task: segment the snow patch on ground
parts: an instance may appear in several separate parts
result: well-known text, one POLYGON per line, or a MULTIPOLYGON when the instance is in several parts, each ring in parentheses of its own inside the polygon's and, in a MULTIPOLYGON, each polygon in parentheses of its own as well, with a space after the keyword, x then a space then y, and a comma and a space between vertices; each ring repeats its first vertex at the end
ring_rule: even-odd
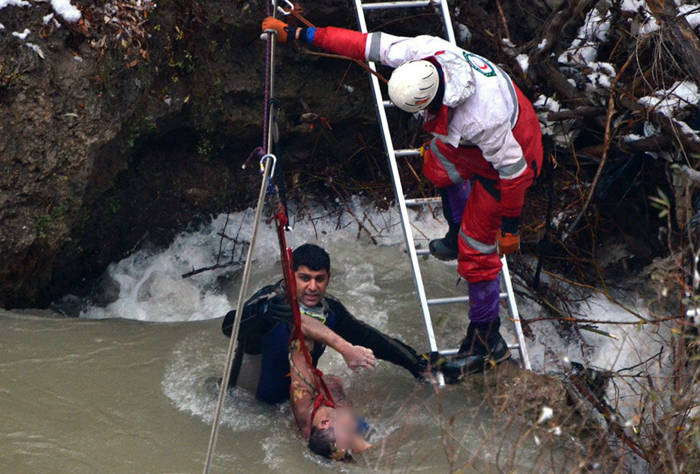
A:
POLYGON ((8 6, 12 6, 25 7, 30 6, 30 3, 26 1, 22 0, 0 0, 0 10, 8 6))
POLYGON ((42 49, 37 45, 33 43, 29 42, 26 42, 25 45, 37 53, 40 57, 40 58, 45 59, 45 56, 42 49))
POLYGON ((558 112, 560 109, 560 104, 556 99, 540 94, 536 100, 532 105, 537 109, 545 109, 552 112, 558 112))
POLYGON ((528 73, 527 72, 529 68, 529 56, 526 54, 520 54, 515 57, 524 73, 528 73))
POLYGON ((684 122, 676 120, 674 124, 680 128, 680 130, 686 137, 691 139, 696 142, 700 143, 700 133, 694 129, 684 122))
POLYGON ((51 0, 52 7, 56 13, 63 17, 66 21, 73 22, 78 21, 81 17, 81 13, 75 6, 70 3, 70 0, 51 0))
POLYGON ((472 34, 468 27, 460 22, 456 23, 457 31, 457 35, 458 41, 462 44, 468 43, 472 38, 472 34))
POLYGON ((646 3, 644 0, 622 0, 620 7, 622 11, 633 12, 637 12, 641 8, 645 7, 646 3))
POLYGON ((31 33, 29 29, 25 28, 26 29, 22 32, 12 32, 12 36, 14 36, 18 38, 23 41, 28 37, 30 33, 31 33))
POLYGON ((597 60, 599 45, 607 41, 611 23, 611 14, 609 10, 601 12, 597 9, 593 9, 588 14, 576 37, 571 44, 557 59, 560 64, 568 66, 570 74, 583 84, 579 84, 570 77, 569 81, 575 87, 582 87, 589 91, 596 91, 602 88, 606 89, 610 87, 616 74, 614 66, 607 62, 602 62, 597 60))
POLYGON ((569 140, 575 137, 578 131, 566 131, 566 122, 550 122, 548 118, 549 112, 559 112, 562 108, 560 104, 556 99, 540 94, 533 104, 540 122, 541 128, 544 135, 552 136, 558 145, 566 147, 570 145, 569 140))
POLYGON ((646 20, 640 27, 639 32, 641 36, 643 36, 654 32, 658 30, 659 26, 654 16, 649 16, 646 20))
POLYGON ((610 88, 616 73, 613 65, 607 62, 592 62, 588 64, 593 70, 593 72, 587 75, 588 78, 594 86, 599 87, 610 88))
POLYGON ((574 62, 580 65, 589 65, 597 60, 597 50, 600 43, 606 41, 610 26, 610 12, 606 12, 603 17, 597 9, 593 9, 587 16, 583 26, 579 30, 577 38, 572 43, 570 47, 559 56, 558 61, 562 63, 574 62))
POLYGON ((696 3, 693 4, 680 5, 678 9, 680 14, 686 17, 686 21, 687 20, 691 27, 696 28, 700 25, 700 6, 696 3))
POLYGON ((639 103, 648 107, 652 107, 657 111, 667 116, 672 118, 676 116, 678 112, 689 106, 697 105, 700 100, 700 92, 697 85, 693 82, 689 81, 685 81, 681 82, 677 81, 669 89, 656 91, 652 96, 645 96, 639 99, 639 103))

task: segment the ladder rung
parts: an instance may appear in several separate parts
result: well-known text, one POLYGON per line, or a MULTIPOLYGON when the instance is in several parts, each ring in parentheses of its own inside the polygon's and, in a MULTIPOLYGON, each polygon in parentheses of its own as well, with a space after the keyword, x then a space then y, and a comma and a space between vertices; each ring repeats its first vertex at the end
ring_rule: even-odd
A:
MULTIPOLYGON (((456 297, 436 298, 431 299, 427 299, 427 303, 429 306, 438 305, 453 304, 469 302, 469 296, 460 296, 456 297)), ((499 298, 503 299, 508 297, 507 293, 503 292, 499 294, 499 298)))
POLYGON ((387 108, 395 107, 395 105, 392 101, 388 100, 384 100, 382 103, 383 106, 387 108))
POLYGON ((428 249, 416 249, 416 253, 418 256, 427 255, 430 253, 428 249))
POLYGON ((418 148, 414 149, 398 149, 394 151, 394 153, 396 157, 414 156, 420 156, 421 150, 418 148))
POLYGON ((446 349, 448 350, 443 350, 439 351, 440 355, 446 356, 450 356, 455 355, 457 354, 459 350, 457 349, 446 349))
MULTIPOLYGON (((458 354, 459 349, 446 349, 448 350, 443 350, 439 351, 440 354, 444 356, 452 356, 458 354)), ((517 349, 520 347, 518 343, 514 343, 512 344, 508 344, 507 346, 510 350, 517 349)))
POLYGON ((427 299, 427 303, 429 306, 438 305, 453 304, 469 302, 469 296, 458 296, 460 297, 455 297, 437 298, 427 299))
POLYGON ((443 201, 439 196, 434 198, 425 198, 409 199, 405 199, 406 206, 415 206, 435 204, 439 204, 443 201))
POLYGON ((367 3, 363 3, 362 6, 363 10, 370 10, 387 9, 402 8, 421 7, 425 7, 433 5, 440 5, 432 0, 418 0, 416 1, 393 1, 385 2, 367 3))

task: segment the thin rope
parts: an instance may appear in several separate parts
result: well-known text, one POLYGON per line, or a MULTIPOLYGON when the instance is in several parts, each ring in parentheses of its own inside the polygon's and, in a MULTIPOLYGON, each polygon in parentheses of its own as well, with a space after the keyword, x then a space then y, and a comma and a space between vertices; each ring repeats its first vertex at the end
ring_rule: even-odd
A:
MULTIPOLYGON (((269 144, 269 129, 270 99, 271 71, 273 66, 272 62, 273 50, 273 44, 276 39, 274 35, 268 33, 267 37, 266 52, 265 78, 263 124, 263 145, 264 153, 272 153, 268 146, 269 144)), ((275 12, 271 8, 275 6, 277 0, 264 0, 266 7, 266 16, 270 16, 275 12)))
POLYGON ((211 469, 215 447, 218 437, 220 422, 229 382, 235 353, 245 297, 247 293, 252 264, 252 257, 267 192, 269 177, 272 168, 271 159, 265 159, 263 179, 259 194, 254 222, 240 289, 238 299, 236 313, 226 358, 226 363, 220 387, 216 410, 209 442, 203 474, 209 474, 211 469))
MULTIPOLYGON (((253 258, 253 252, 264 207, 269 181, 274 169, 275 157, 269 154, 272 140, 270 122, 270 98, 273 88, 273 68, 275 39, 274 34, 268 33, 267 37, 265 83, 264 116, 263 130, 264 128, 263 145, 265 150, 268 154, 263 157, 261 162, 263 166, 262 181, 258 198, 251 236, 238 298, 236 312, 226 358, 226 362, 219 391, 217 403, 204 466, 203 474, 209 474, 211 470, 215 448, 218 438, 221 418, 225 401, 235 354, 245 298, 247 294, 253 258)), ((268 17, 277 0, 266 1, 268 17)))

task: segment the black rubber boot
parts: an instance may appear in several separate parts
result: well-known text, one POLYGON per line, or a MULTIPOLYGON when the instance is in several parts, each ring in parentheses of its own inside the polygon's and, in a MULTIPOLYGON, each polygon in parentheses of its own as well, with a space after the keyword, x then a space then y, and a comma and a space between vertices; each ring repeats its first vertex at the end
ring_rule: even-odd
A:
POLYGON ((431 240, 429 243, 429 251, 431 255, 440 260, 447 261, 456 260, 458 257, 458 237, 460 226, 461 225, 450 222, 448 231, 444 238, 431 240))
POLYGON ((438 372, 440 372, 440 367, 447 359, 438 352, 428 352, 421 354, 419 363, 420 371, 418 375, 414 374, 418 382, 426 382, 431 383, 435 381, 435 377, 438 372))
POLYGON ((496 318, 493 322, 481 323, 470 323, 466 336, 462 342, 458 354, 453 358, 445 361, 440 367, 445 377, 451 381, 455 381, 464 376, 481 372, 485 369, 496 365, 512 357, 505 341, 500 334, 500 319, 496 318))

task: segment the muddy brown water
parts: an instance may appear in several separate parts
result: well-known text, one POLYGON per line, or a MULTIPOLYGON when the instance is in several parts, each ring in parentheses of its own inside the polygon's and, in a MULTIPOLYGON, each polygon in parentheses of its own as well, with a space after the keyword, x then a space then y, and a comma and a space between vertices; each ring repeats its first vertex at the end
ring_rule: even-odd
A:
MULTIPOLYGON (((174 269, 168 253, 138 258, 110 270, 124 290, 113 307, 87 312, 80 318, 68 318, 46 311, 0 311, 0 473, 201 473, 216 402, 216 392, 206 379, 222 375, 227 340, 220 334, 220 310, 235 301, 237 277, 212 287, 210 274, 192 295, 178 275, 193 266, 191 260, 174 269), (128 320, 119 310, 148 317, 153 321, 128 320), (136 271, 145 260, 149 269, 136 271)), ((351 465, 330 465, 310 455, 296 431, 288 404, 275 408, 258 403, 248 394, 235 390, 227 400, 212 473, 430 472, 449 472, 451 468, 473 473, 521 472, 568 472, 573 461, 566 447, 556 447, 543 452, 528 431, 532 420, 500 419, 494 416, 483 394, 457 386, 437 390, 431 385, 416 383, 406 371, 381 362, 374 372, 351 373, 340 357, 330 351, 322 361, 322 370, 342 376, 356 405, 372 426, 370 438, 375 447, 351 465)), ((331 291, 360 317, 422 350, 427 350, 423 325, 418 312, 405 254, 396 246, 369 246, 355 238, 324 241, 334 258, 331 291)), ((455 286, 454 268, 432 261, 423 266, 429 291, 447 296, 464 294, 464 286, 455 286)), ((466 310, 435 310, 437 335, 445 344, 456 344, 464 333, 466 310)), ((262 260, 255 272, 252 288, 276 280, 279 264, 262 260)), ((181 261, 196 245, 186 241, 175 253, 181 261)), ((200 241, 219 241, 199 236, 200 241)))

